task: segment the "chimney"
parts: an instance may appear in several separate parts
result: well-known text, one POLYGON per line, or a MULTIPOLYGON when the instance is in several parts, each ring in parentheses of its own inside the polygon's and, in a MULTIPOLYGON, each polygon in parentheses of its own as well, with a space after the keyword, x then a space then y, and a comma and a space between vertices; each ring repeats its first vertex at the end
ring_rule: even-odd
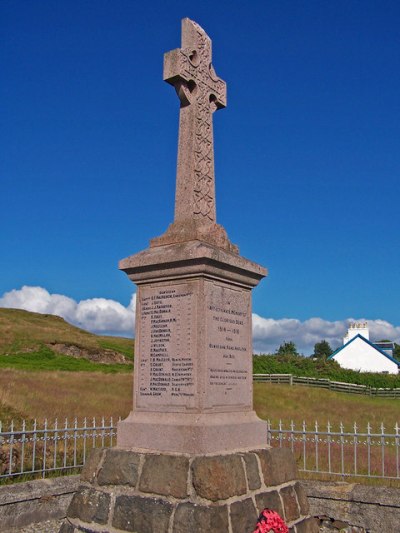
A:
POLYGON ((349 324, 349 326, 348 330, 343 340, 343 344, 345 344, 351 340, 353 338, 359 334, 365 338, 365 339, 369 340, 369 334, 368 323, 366 322, 353 322, 349 324))

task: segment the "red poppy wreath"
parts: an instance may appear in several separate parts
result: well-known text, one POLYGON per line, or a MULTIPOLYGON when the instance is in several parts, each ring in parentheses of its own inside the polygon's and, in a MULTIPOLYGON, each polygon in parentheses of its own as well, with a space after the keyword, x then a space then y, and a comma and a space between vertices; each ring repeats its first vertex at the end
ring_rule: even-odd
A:
POLYGON ((264 509, 260 515, 257 522, 256 527, 253 533, 288 533, 288 528, 283 520, 278 513, 272 510, 268 509, 264 509))

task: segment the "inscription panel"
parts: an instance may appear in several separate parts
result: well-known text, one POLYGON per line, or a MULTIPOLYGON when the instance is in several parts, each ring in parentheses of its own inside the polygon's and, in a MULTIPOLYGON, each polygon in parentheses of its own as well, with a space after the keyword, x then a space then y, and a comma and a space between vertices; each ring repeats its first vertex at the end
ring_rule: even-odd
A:
POLYGON ((139 322, 138 337, 138 348, 139 347, 136 389, 136 404, 137 408, 150 409, 170 407, 195 407, 195 362, 192 356, 195 330, 194 326, 195 314, 195 297, 193 284, 188 283, 182 283, 173 285, 153 287, 140 287, 138 318, 139 322))
POLYGON ((206 282, 206 350, 207 354, 206 407, 228 406, 226 407, 245 406, 251 408, 252 404, 251 310, 250 292, 243 289, 232 288, 226 285, 212 282, 206 282))

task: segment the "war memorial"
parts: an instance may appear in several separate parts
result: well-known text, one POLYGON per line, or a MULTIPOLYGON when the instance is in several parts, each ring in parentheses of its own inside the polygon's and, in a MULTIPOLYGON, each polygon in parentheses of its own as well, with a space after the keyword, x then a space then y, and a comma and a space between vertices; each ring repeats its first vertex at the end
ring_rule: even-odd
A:
POLYGON ((217 223, 214 166, 213 113, 226 106, 226 84, 216 73, 212 65, 211 40, 198 24, 186 18, 182 22, 182 46, 164 55, 164 80, 175 88, 180 102, 178 153, 174 220, 163 235, 152 239, 149 248, 121 261, 120 267, 137 286, 133 407, 129 417, 118 424, 116 448, 94 450, 83 470, 80 487, 70 505, 61 533, 87 532, 186 533, 253 533, 259 513, 266 507, 278 512, 292 533, 311 533, 319 530, 311 517, 305 492, 298 481, 294 458, 288 449, 272 449, 266 446, 266 425, 253 411, 251 292, 267 273, 263 267, 239 255, 238 247, 231 243, 224 228, 217 223))

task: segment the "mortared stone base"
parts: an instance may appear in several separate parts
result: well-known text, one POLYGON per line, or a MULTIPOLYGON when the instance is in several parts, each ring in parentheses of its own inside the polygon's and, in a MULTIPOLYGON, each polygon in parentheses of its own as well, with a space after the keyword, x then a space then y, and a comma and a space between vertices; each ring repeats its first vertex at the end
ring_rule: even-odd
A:
POLYGON ((84 468, 81 477, 82 484, 72 500, 60 533, 106 533, 134 532, 139 533, 252 533, 255 528, 258 515, 265 507, 277 511, 285 520, 291 533, 316 533, 319 529, 314 519, 310 517, 307 498, 301 485, 297 480, 297 470, 293 454, 288 449, 262 449, 214 455, 162 454, 115 449, 94 449, 84 468))

